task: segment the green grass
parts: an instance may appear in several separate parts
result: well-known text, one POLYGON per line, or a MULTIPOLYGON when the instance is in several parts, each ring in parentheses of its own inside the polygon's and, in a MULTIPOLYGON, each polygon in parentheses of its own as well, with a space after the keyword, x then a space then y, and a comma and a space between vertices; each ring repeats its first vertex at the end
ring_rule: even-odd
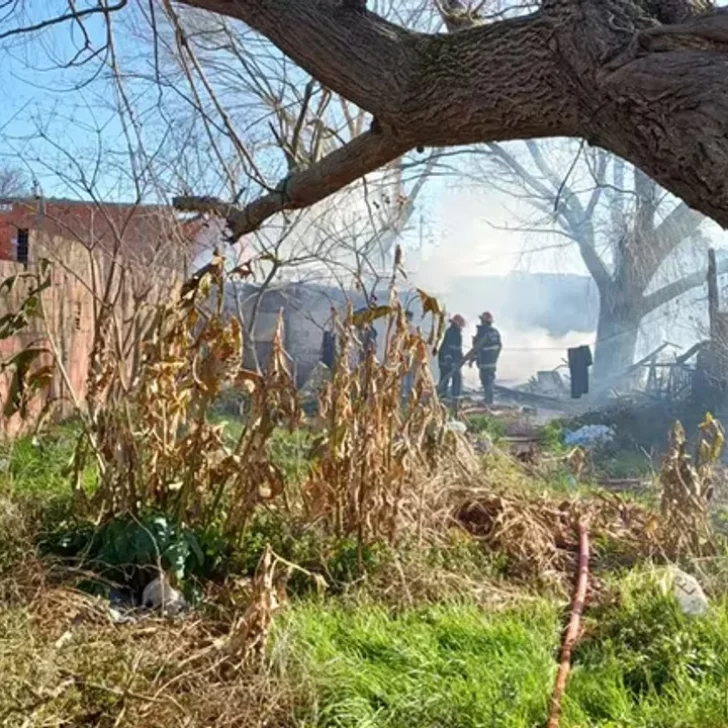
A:
POLYGON ((553 420, 542 426, 537 429, 539 443, 544 450, 556 455, 564 455, 568 450, 563 441, 564 433, 564 425, 562 421, 558 420, 553 420))
POLYGON ((59 494, 65 491, 70 491, 69 480, 66 470, 70 464, 79 433, 78 427, 72 423, 54 428, 52 432, 41 435, 36 439, 30 436, 26 436, 12 442, 0 442, 0 458, 6 465, 0 471, 0 483, 16 493, 39 494, 59 494))
MULTIPOLYGON (((409 560, 418 557, 416 573, 437 586, 437 574, 462 575, 482 584, 501 575, 498 554, 487 554, 471 540, 431 551, 399 549, 396 562, 389 552, 374 548, 360 554, 354 541, 322 541, 307 524, 290 523, 274 512, 263 512, 251 525, 238 551, 229 555, 220 544, 204 543, 237 573, 252 573, 267 542, 289 560, 324 572, 332 587, 326 599, 309 596, 313 588, 306 576, 289 584, 291 591, 306 595, 276 618, 270 652, 277 679, 270 689, 296 693, 296 726, 302 728, 531 728, 545 724, 565 613, 563 603, 529 597, 514 607, 494 609, 455 600, 454 594, 417 592, 414 597, 428 604, 403 608, 402 580, 410 579, 409 560)), ((686 619, 656 587, 649 573, 642 571, 610 579, 615 599, 587 609, 585 635, 577 647, 564 705, 561 728, 723 728, 728 725, 728 603, 716 581, 711 613, 703 619, 686 619)), ((13 549, 13 529, 27 504, 65 502, 71 492, 66 469, 79 431, 70 425, 55 429, 35 443, 28 437, 0 447, 0 456, 7 464, 0 476, 1 513, 0 578, 12 580, 28 544, 21 532, 13 549)), ((59 655, 53 638, 44 642, 32 620, 22 618, 26 608, 0 606, 0 666, 6 677, 0 686, 13 700, 0 703, 0 712, 26 700, 18 697, 37 663, 50 670, 59 655)), ((74 674, 104 673, 104 682, 115 689, 132 675, 132 644, 122 638, 100 637, 91 625, 81 647, 64 657, 74 674), (98 653, 84 648, 99 643, 98 653)), ((311 435, 304 432, 293 435, 280 431, 270 443, 275 459, 293 484, 305 477, 311 435)), ((83 715, 88 695, 79 693, 77 702, 56 706, 68 724, 83 715)), ((106 692, 98 703, 113 716, 121 709, 106 692)), ((149 645, 149 659, 155 670, 158 647, 149 645)), ((61 511, 46 507, 46 520, 61 511)), ((565 480, 552 487, 571 488, 565 480)), ((85 473, 91 488, 94 472, 85 473)))
POLYGON ((592 609, 588 614, 586 635, 575 651, 575 666, 567 694, 566 710, 570 725, 590 725, 619 728, 710 728, 728 725, 728 603, 720 598, 713 604, 709 615, 703 618, 690 618, 682 615, 673 599, 663 594, 651 574, 635 570, 619 586, 618 605, 592 609))
MULTIPOLYGON (((559 605, 541 599, 507 610, 487 611, 465 604, 444 604, 392 612, 372 603, 354 606, 334 602, 300 602, 277 626, 271 654, 279 673, 298 684, 303 697, 299 725, 309 728, 487 728, 491 727, 526 728, 544 724, 555 673, 563 615, 559 605)), ((706 618, 693 619, 682 616, 672 599, 661 594, 648 574, 635 572, 620 585, 618 602, 588 611, 586 635, 576 649, 562 717, 561 728, 715 728, 728 726, 728 604, 719 600, 706 618)))
POLYGON ((490 725, 515 727, 536 725, 546 714, 549 690, 556 670, 552 655, 558 641, 559 623, 557 609, 543 601, 522 609, 500 613, 485 613, 473 606, 459 605, 432 606, 395 614, 373 604, 348 608, 340 605, 308 603, 298 606, 278 628, 272 657, 283 671, 306 686, 309 696, 309 707, 300 715, 300 725, 321 728, 435 728, 473 728, 490 725))
POLYGON ((488 435, 494 443, 499 442, 506 434, 506 425, 502 419, 491 415, 481 414, 474 414, 466 417, 466 423, 468 428, 472 433, 488 435))
POLYGON ((656 467, 659 471, 659 463, 653 463, 649 456, 643 452, 633 449, 623 449, 618 451, 608 446, 597 450, 594 454, 594 463, 598 473, 606 477, 615 479, 624 478, 644 478, 654 474, 656 467))

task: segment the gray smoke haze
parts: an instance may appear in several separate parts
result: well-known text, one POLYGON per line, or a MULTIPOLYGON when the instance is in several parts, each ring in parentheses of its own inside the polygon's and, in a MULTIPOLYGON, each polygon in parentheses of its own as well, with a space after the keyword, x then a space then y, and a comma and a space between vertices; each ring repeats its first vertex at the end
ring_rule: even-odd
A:
MULTIPOLYGON (((544 236, 533 237, 513 230, 525 215, 514 200, 496 192, 450 187, 441 191, 432 205, 433 244, 411 261, 411 281, 439 298, 450 315, 460 313, 467 321, 466 344, 474 332, 478 315, 487 309, 493 313, 505 344, 499 365, 499 380, 505 384, 526 381, 539 370, 551 370, 561 365, 569 347, 585 344, 594 346, 599 305, 598 293, 573 243, 563 243, 563 238, 544 236)), ((704 337, 707 327, 707 290, 704 286, 692 290, 649 315, 640 326, 636 357, 644 356, 666 340, 685 349, 704 337)), ((706 248, 681 249, 678 256, 665 264, 656 278, 655 285, 662 285, 686 273, 704 268, 707 257, 706 248)), ((713 225, 704 227, 709 244, 725 249, 727 237, 713 225)), ((477 371, 465 369, 467 383, 477 387, 477 371)), ((728 308, 728 290, 722 296, 728 308)), ((677 350, 664 353, 669 357, 677 350)))
MULTIPOLYGON (((480 313, 487 310, 493 313, 505 343, 499 366, 499 381, 505 385, 525 382, 539 370, 552 370, 562 365, 568 348, 585 344, 594 346, 599 305, 597 290, 582 262, 575 245, 554 236, 529 236, 513 230, 521 213, 515 200, 498 193, 444 186, 440 183, 423 197, 418 206, 426 217, 426 240, 416 218, 402 241, 408 278, 404 288, 418 287, 437 297, 450 315, 460 313, 466 320, 465 344, 469 346, 480 313)), ((667 340, 686 348, 704 336, 707 326, 706 292, 703 286, 658 310, 642 322, 636 356, 643 356, 667 340)), ((683 268, 698 269, 705 258, 705 250, 684 251, 681 258, 665 266, 657 282, 661 284, 675 278, 683 268)), ((477 370, 465 368, 465 383, 478 386, 477 370)), ((212 223, 208 243, 220 234, 212 223)), ((722 245, 722 237, 712 233, 711 244, 722 245)), ((208 256, 203 254, 195 263, 202 264, 208 256)), ((314 275, 306 279, 313 282, 319 277, 314 275)))

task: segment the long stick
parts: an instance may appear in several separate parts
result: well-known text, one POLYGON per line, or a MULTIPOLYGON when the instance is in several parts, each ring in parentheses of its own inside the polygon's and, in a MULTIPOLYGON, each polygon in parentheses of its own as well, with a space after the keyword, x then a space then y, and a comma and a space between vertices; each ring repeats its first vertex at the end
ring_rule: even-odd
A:
POLYGON ((589 562, 589 542, 587 526, 583 520, 578 523, 579 539, 579 550, 578 573, 571 611, 570 621, 561 647, 560 665, 552 695, 547 728, 558 728, 561 710, 561 700, 565 690, 568 675, 570 670, 572 649, 578 638, 581 619, 585 604, 588 584, 589 562))

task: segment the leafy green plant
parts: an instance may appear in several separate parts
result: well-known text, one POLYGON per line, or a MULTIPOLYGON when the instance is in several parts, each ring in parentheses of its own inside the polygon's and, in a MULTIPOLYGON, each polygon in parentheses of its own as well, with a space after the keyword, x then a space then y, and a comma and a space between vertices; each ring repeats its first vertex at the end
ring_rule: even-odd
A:
POLYGON ((564 423, 558 420, 553 420, 537 429, 540 446, 544 449, 555 454, 564 454, 568 449, 564 444, 564 423))
MULTIPOLYGON (((66 521, 53 533, 46 535, 41 545, 43 551, 75 561, 96 572, 104 583, 110 582, 138 592, 162 569, 190 594, 196 578, 210 576, 224 557, 218 550, 221 544, 215 544, 187 529, 160 515, 135 516, 128 514, 110 519, 99 527, 89 522, 66 521)), ((88 586, 95 590, 98 584, 92 579, 88 586)))
POLYGON ((474 414, 467 417, 466 423, 469 430, 476 434, 486 434, 496 443, 506 435, 506 427, 504 422, 500 418, 485 414, 474 414))

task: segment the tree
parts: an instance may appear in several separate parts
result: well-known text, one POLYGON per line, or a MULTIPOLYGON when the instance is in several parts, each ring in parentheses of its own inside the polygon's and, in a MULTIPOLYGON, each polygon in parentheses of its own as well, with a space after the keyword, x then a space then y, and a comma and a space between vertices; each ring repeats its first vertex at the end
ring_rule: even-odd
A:
POLYGON ((584 264, 598 289, 600 302, 594 370, 595 377, 603 379, 621 372, 633 363, 641 321, 652 312, 690 290, 706 283, 706 242, 700 230, 705 218, 681 202, 676 204, 645 174, 603 151, 586 152, 580 147, 528 142, 521 146, 491 144, 474 152, 478 164, 476 176, 523 201, 540 216, 518 228, 524 233, 549 234, 554 230, 576 244, 584 264), (703 253, 698 268, 688 263, 689 272, 685 275, 686 257, 685 243, 695 242, 703 253), (560 152, 568 152, 572 162, 568 178, 560 176, 555 160, 560 152), (665 263, 676 254, 680 254, 676 271, 665 271, 665 263))
MULTIPOLYGON (((221 168, 227 172, 230 195, 247 200, 257 191, 274 192, 283 169, 288 177, 311 167, 361 133, 368 123, 367 115, 296 68, 269 43, 254 43, 249 30, 230 19, 193 11, 179 12, 166 3, 163 11, 172 31, 168 33, 158 18, 153 39, 165 52, 162 57, 170 60, 154 80, 184 96, 186 107, 181 113, 193 113, 201 119, 221 168), (226 161, 225 146, 230 148, 233 161, 226 161), (232 168, 243 171, 233 180, 232 168), (255 115, 262 121, 249 121, 255 115)), ((316 225, 302 226, 312 238, 321 237, 313 227, 339 227, 332 237, 371 235, 376 230, 369 256, 374 260, 373 246, 379 247, 380 267, 389 272, 395 243, 410 221, 417 198, 432 171, 436 158, 435 153, 412 158, 405 156, 393 160, 375 175, 348 190, 348 198, 337 197, 317 209, 316 225)), ((221 211, 196 197, 182 196, 176 201, 180 209, 198 212, 221 211)), ((404 4, 400 10, 408 25, 417 25, 424 9, 421 5, 408 9, 404 4)), ((303 248, 297 234, 285 237, 298 248, 303 248)), ((310 240, 311 248, 319 248, 320 240, 310 240)), ((324 237, 332 238, 331 230, 324 231, 324 237)))
MULTIPOLYGON (((215 162, 216 171, 201 182, 187 172, 180 181, 182 186, 220 188, 244 203, 261 191, 273 191, 282 172, 292 174, 311 165, 361 132, 368 122, 367 115, 293 66, 271 43, 254 38, 254 33, 235 20, 164 3, 154 22, 152 35, 143 28, 137 35, 158 60, 153 77, 144 64, 124 63, 123 77, 133 76, 136 89, 148 87, 154 97, 156 88, 175 92, 158 94, 161 116, 197 128, 197 137, 215 162)), ((293 282, 336 284, 350 291, 355 284, 361 290, 375 289, 382 277, 391 275, 394 247, 409 222, 417 199, 433 168, 436 156, 432 153, 424 158, 401 157, 374 174, 312 209, 287 212, 249 236, 231 267, 254 272, 260 286, 233 286, 238 316, 244 323, 246 367, 258 369, 255 342, 258 338, 257 324, 265 295, 283 292, 293 282)), ((194 197, 179 196, 178 209, 202 214, 219 211, 194 197)), ((409 9, 402 4, 408 23, 416 24, 423 6, 409 9)))
POLYGON ((20 197, 29 193, 26 175, 18 168, 9 166, 0 168, 0 198, 20 197))
MULTIPOLYGON (((340 3, 303 0, 182 0, 182 4, 236 18, 262 34, 319 82, 373 115, 372 127, 311 165, 290 174, 275 189, 249 204, 225 210, 238 239, 281 210, 309 206, 415 148, 450 146, 515 139, 563 136, 577 137, 614 153, 633 164, 696 209, 728 227, 728 186, 724 183, 728 159, 728 81, 724 67, 728 16, 707 0, 542 0, 536 12, 473 27, 450 35, 418 33, 386 20, 351 0, 340 3)), ((50 23, 79 24, 95 14, 108 17, 125 6, 124 0, 111 7, 105 2, 63 15, 23 24, 24 14, 14 12, 0 39, 31 30, 41 31, 50 23)))

